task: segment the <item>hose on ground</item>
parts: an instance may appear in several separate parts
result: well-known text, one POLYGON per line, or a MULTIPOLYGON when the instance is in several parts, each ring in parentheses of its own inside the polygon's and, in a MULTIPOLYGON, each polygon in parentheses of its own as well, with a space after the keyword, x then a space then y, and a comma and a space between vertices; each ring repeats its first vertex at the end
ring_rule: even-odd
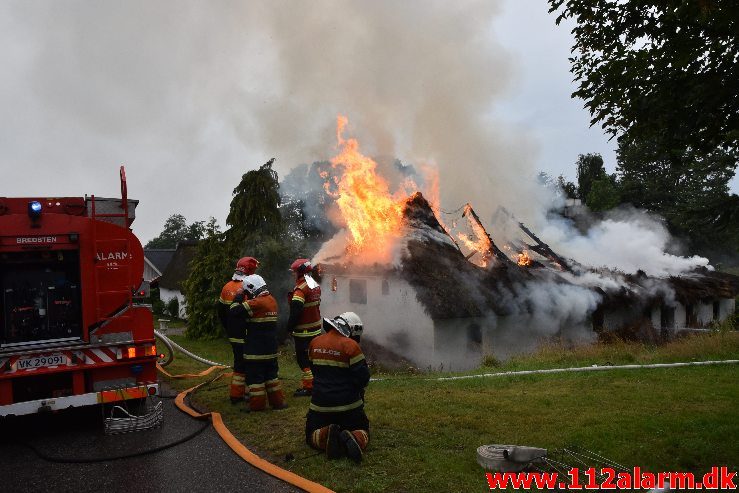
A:
POLYGON ((162 357, 158 360, 158 364, 163 367, 167 366, 173 361, 174 357, 174 348, 171 340, 167 338, 162 336, 162 334, 155 330, 155 334, 159 339, 167 348, 167 353, 161 355, 162 357))
MULTIPOLYGON (((207 365, 213 366, 226 367, 231 366, 221 363, 212 361, 201 357, 187 350, 170 339, 159 331, 155 330, 154 332, 156 337, 158 337, 170 350, 170 354, 173 355, 172 347, 177 350, 183 354, 195 360, 207 365)), ((160 363, 160 366, 167 366, 164 365, 160 363)), ((170 358, 170 360, 174 358, 170 358)))
POLYGON ((309 493, 335 493, 330 489, 271 463, 260 457, 243 445, 230 431, 224 424, 221 414, 217 412, 200 412, 187 402, 189 397, 200 388, 216 381, 225 374, 221 374, 209 381, 199 384, 180 393, 175 400, 175 404, 179 409, 193 418, 211 423, 216 431, 227 445, 239 456, 253 466, 280 480, 297 487, 309 493))
POLYGON ((159 446, 131 453, 110 456, 77 458, 73 457, 55 457, 45 453, 29 442, 23 444, 40 458, 48 462, 59 463, 97 463, 143 456, 171 448, 191 440, 196 437, 209 427, 210 423, 204 422, 201 426, 191 433, 173 442, 159 446))
POLYGON ((442 377, 427 378, 423 377, 413 377, 373 378, 369 380, 372 382, 387 382, 408 380, 429 381, 450 381, 494 377, 510 377, 530 375, 545 374, 580 372, 588 372, 618 370, 627 370, 673 368, 699 366, 724 365, 739 364, 739 360, 733 359, 729 360, 714 360, 670 363, 639 364, 627 365, 611 365, 601 366, 595 365, 584 367, 574 367, 547 369, 512 371, 442 377))

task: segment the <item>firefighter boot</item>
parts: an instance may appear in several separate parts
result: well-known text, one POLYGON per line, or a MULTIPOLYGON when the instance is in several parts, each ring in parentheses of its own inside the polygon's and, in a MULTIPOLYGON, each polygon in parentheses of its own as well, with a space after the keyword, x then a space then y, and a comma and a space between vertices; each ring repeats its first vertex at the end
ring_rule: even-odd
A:
POLYGON ((241 373, 234 372, 231 378, 229 393, 230 399, 232 404, 243 402, 245 398, 245 375, 241 373))
POLYGON ((341 432, 340 439, 341 445, 346 456, 356 463, 358 464, 362 462, 363 454, 363 450, 366 445, 364 438, 367 434, 360 430, 353 432, 348 430, 344 430, 341 432))
POLYGON ((335 459, 340 457, 344 454, 341 442, 341 430, 340 425, 332 424, 317 429, 312 432, 310 444, 313 448, 327 452, 326 453, 328 459, 335 459))
POLYGON ((327 427, 326 444, 326 455, 328 459, 338 459, 344 455, 344 448, 341 442, 341 434, 342 432, 340 426, 335 424, 332 424, 327 427))
POLYGON ((267 398, 266 391, 264 382, 259 384, 250 384, 249 388, 250 398, 245 408, 249 411, 262 411, 266 409, 267 402, 267 398))
POLYGON ((288 406, 285 401, 285 397, 279 379, 275 379, 266 382, 266 386, 267 396, 269 403, 270 407, 274 410, 278 410, 287 408, 288 406))
POLYGON ((308 368, 302 368, 302 387, 294 392, 293 397, 308 397, 312 395, 313 379, 312 371, 308 368))

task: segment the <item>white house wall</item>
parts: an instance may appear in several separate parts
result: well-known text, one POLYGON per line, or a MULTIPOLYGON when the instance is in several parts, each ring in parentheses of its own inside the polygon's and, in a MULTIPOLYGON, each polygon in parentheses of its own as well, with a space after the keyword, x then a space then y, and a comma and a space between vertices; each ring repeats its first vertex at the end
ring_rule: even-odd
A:
POLYGON ((160 287, 160 299, 166 304, 169 300, 173 298, 177 298, 179 303, 179 311, 180 313, 179 318, 186 319, 186 303, 185 296, 181 292, 165 288, 160 287))
POLYGON ((495 320, 478 317, 474 318, 458 318, 434 321, 434 351, 433 368, 453 371, 466 370, 479 366, 484 354, 493 354, 491 333, 495 324, 495 320))
MULTIPOLYGON (((702 302, 698 302, 691 305, 694 312, 697 327, 708 327, 714 320, 720 322, 725 320, 733 314, 735 310, 735 300, 730 298, 726 299, 715 300, 718 304, 718 317, 714 319, 714 301, 702 302)), ((678 302, 674 306, 674 318, 673 323, 666 327, 662 327, 662 323, 661 312, 664 307, 656 307, 651 310, 649 316, 653 327, 657 329, 662 328, 672 331, 690 328, 687 324, 687 306, 678 302)), ((629 324, 629 321, 634 321, 639 318, 638 312, 630 311, 613 311, 604 313, 604 328, 607 330, 615 330, 629 324)))
POLYGON ((336 276, 337 288, 335 292, 331 290, 331 280, 333 276, 329 274, 324 279, 322 286, 321 315, 330 318, 347 311, 353 311, 362 319, 364 326, 363 336, 414 362, 420 366, 432 365, 434 348, 434 326, 432 320, 418 300, 415 289, 404 280, 393 277, 386 278, 367 276, 336 276), (367 282, 367 304, 351 302, 349 285, 351 279, 367 282), (382 293, 383 280, 387 281, 387 294, 382 293))
POLYGON ((362 318, 365 328, 364 336, 409 359, 423 369, 463 370, 477 367, 485 356, 490 355, 503 361, 514 355, 534 351, 544 342, 555 337, 566 344, 580 344, 595 340, 596 336, 587 322, 568 320, 553 324, 550 317, 538 318, 529 315, 476 317, 433 320, 418 300, 415 288, 402 279, 365 276, 336 276, 337 291, 331 291, 332 274, 327 274, 322 284, 321 314, 325 317, 333 317, 347 311, 353 311, 362 318), (349 284, 352 279, 365 281, 367 286, 367 304, 351 302, 349 284), (388 294, 382 294, 383 279, 387 281, 388 294))
POLYGON ((734 314, 736 307, 736 303, 734 299, 729 298, 727 299, 721 299, 719 308, 720 318, 722 321, 734 314))

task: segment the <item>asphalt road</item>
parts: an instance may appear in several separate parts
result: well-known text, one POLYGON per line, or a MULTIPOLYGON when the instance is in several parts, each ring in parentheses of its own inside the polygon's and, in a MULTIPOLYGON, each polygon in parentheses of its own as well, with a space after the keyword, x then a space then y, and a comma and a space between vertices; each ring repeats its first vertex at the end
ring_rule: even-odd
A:
POLYGON ((299 490, 254 468, 237 456, 220 438, 211 426, 190 418, 176 408, 172 399, 163 399, 165 416, 163 426, 159 429, 109 436, 103 433, 102 412, 100 408, 72 410, 50 415, 36 415, 0 420, 0 490, 14 493, 47 491, 64 492, 233 492, 294 492, 299 490), (196 433, 202 427, 203 431, 183 443, 152 453, 145 453, 154 448, 166 446, 196 433), (56 461, 89 459, 100 461, 89 463, 64 463, 56 461), (139 453, 143 454, 136 457, 111 460, 105 458, 139 453))

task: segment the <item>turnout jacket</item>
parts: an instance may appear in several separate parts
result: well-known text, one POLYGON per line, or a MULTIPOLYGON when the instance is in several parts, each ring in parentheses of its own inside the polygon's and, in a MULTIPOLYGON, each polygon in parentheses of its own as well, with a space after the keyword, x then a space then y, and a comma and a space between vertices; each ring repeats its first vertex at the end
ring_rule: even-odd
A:
POLYGON ((237 295, 243 288, 243 284, 241 281, 231 280, 223 286, 219 299, 218 306, 218 315, 222 325, 226 331, 230 342, 243 344, 244 340, 244 333, 243 320, 239 321, 230 319, 230 307, 237 295))
POLYGON ((363 390, 368 384, 370 377, 368 365, 359 345, 353 340, 342 335, 336 329, 314 338, 309 345, 309 356, 313 378, 313 386, 310 409, 319 412, 340 412, 360 408, 363 404, 363 390))
POLYGON ((289 296, 290 302, 290 314, 288 322, 288 331, 297 337, 315 337, 321 333, 322 319, 320 312, 321 290, 319 285, 312 289, 309 289, 305 280, 302 276, 297 279, 296 285, 289 296))
POLYGON ((256 298, 247 300, 245 302, 232 304, 230 310, 232 320, 238 320, 246 325, 246 338, 244 348, 244 359, 256 361, 276 359, 278 355, 278 347, 276 334, 278 311, 276 299, 266 291, 259 294, 256 298))

